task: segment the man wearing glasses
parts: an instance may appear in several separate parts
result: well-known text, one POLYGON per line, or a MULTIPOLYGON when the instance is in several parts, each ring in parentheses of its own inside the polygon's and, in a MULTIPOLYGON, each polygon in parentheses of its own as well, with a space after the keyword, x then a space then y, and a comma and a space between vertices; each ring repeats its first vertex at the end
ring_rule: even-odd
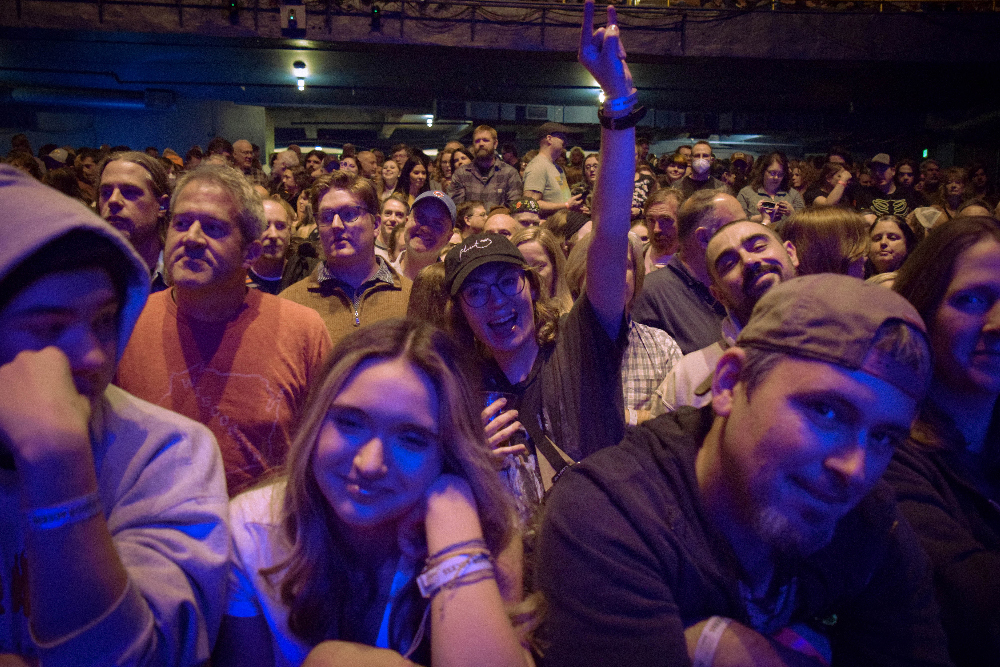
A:
POLYGON ((355 329, 379 320, 405 316, 412 282, 396 271, 381 257, 376 255, 375 245, 380 223, 378 196, 371 181, 341 171, 319 177, 313 185, 313 202, 326 262, 318 264, 312 275, 284 290, 280 296, 313 309, 319 313, 327 327, 334 344, 355 329))

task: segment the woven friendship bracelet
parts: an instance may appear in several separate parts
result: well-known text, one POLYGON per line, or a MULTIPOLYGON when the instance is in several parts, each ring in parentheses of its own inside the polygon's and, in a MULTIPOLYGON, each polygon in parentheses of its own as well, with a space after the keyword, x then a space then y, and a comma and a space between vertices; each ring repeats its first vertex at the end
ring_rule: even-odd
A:
POLYGON ((99 514, 102 510, 100 496, 95 492, 90 494, 73 499, 63 504, 35 510, 28 513, 27 517, 30 527, 39 530, 49 530, 88 519, 99 514))
POLYGON ((485 541, 481 538, 475 538, 450 545, 427 557, 427 562, 439 559, 447 554, 469 547, 485 549, 487 548, 485 541))

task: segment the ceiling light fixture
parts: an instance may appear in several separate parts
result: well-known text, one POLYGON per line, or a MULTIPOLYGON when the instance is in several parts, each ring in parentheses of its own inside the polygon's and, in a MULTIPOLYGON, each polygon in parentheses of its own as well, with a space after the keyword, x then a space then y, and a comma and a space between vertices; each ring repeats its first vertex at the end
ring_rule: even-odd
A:
POLYGON ((293 72, 297 80, 297 87, 299 91, 305 91, 305 79, 308 75, 308 69, 306 63, 300 60, 296 60, 292 66, 293 72))

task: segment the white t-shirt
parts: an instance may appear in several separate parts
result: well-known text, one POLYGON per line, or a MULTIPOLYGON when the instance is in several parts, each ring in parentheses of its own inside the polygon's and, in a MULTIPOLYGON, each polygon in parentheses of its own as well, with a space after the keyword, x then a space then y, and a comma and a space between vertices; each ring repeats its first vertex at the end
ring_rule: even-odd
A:
MULTIPOLYGON (((288 556, 281 533, 279 518, 285 490, 285 481, 281 480, 269 485, 243 493, 230 502, 230 512, 233 540, 234 561, 230 577, 229 600, 226 614, 236 617, 249 617, 264 616, 271 632, 273 653, 276 667, 290 667, 300 665, 313 647, 293 634, 288 625, 288 609, 281 601, 280 590, 281 572, 271 578, 273 584, 262 576, 260 571, 283 561, 288 556)), ((388 649, 388 621, 394 597, 414 575, 416 567, 414 562, 401 559, 393 580, 390 601, 385 610, 376 646, 388 649)))

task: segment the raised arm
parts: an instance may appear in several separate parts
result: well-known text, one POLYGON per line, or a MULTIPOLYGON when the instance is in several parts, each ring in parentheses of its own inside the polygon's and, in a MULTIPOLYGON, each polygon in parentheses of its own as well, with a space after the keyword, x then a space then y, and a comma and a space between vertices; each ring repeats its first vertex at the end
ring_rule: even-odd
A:
MULTIPOLYGON (((592 207, 593 235, 587 266, 587 294, 606 332, 614 339, 618 336, 625 307, 627 258, 635 164, 635 130, 633 125, 625 129, 610 129, 602 126, 600 151, 601 157, 595 184, 592 207)), ((617 100, 625 100, 636 92, 625 59, 625 51, 620 41, 614 6, 608 6, 608 24, 606 28, 593 29, 594 3, 590 0, 585 5, 578 60, 597 81, 606 95, 605 108, 611 108, 617 100)), ((623 104, 629 111, 634 104, 634 98, 631 105, 623 104)))

